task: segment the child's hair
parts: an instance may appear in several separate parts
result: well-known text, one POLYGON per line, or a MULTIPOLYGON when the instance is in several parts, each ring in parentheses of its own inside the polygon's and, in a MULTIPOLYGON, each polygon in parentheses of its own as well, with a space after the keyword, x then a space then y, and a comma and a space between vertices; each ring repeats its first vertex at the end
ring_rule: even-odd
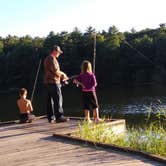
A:
POLYGON ((19 91, 19 95, 22 96, 25 94, 27 94, 27 89, 23 88, 22 87, 19 91))
POLYGON ((92 68, 91 64, 88 60, 84 60, 81 67, 81 71, 83 74, 87 72, 92 72, 92 68))

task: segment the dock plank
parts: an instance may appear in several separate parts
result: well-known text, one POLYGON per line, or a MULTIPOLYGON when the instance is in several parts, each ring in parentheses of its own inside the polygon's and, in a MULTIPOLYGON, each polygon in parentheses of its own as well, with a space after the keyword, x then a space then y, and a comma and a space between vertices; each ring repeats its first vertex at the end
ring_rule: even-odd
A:
POLYGON ((142 166, 149 166, 153 165, 158 166, 162 166, 163 164, 139 156, 117 151, 105 149, 100 147, 96 147, 85 144, 81 144, 76 142, 69 141, 59 138, 52 137, 52 133, 69 133, 77 128, 78 121, 74 120, 64 123, 53 124, 49 124, 46 119, 40 119, 28 124, 16 124, 1 126, 0 129, 0 166, 37 166, 35 165, 42 166, 90 166, 94 165, 101 166, 119 165, 126 166, 135 166, 133 165, 142 166))

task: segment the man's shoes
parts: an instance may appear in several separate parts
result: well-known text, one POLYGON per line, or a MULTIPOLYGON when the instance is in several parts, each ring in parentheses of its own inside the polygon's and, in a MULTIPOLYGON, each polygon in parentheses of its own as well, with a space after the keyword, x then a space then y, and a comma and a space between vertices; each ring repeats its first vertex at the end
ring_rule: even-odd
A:
POLYGON ((57 122, 54 120, 49 120, 49 123, 54 124, 57 122))
POLYGON ((29 119, 25 122, 28 123, 32 123, 32 119, 29 119))
POLYGON ((61 117, 57 119, 56 118, 56 123, 66 122, 69 121, 69 118, 61 117))
POLYGON ((19 123, 20 124, 26 123, 26 121, 20 120, 19 123))

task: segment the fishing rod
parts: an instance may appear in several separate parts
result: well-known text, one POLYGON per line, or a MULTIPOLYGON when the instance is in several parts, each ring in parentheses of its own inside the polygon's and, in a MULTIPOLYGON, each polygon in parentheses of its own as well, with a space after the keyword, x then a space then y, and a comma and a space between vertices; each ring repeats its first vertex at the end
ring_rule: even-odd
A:
POLYGON ((71 81, 77 77, 79 75, 74 75, 67 78, 67 79, 61 82, 62 86, 68 85, 71 81))
POLYGON ((93 72, 95 75, 95 65, 96 61, 95 63, 96 59, 96 31, 94 34, 94 43, 93 47, 94 45, 93 58, 93 72))
POLYGON ((36 74, 34 83, 32 92, 31 97, 31 103, 33 100, 33 98, 36 86, 39 73, 41 64, 42 62, 42 57, 39 61, 39 62, 36 74))
MULTIPOLYGON (((33 100, 34 92, 35 90, 38 77, 39 73, 42 60, 41 58, 38 65, 38 67, 36 75, 35 80, 33 87, 31 98, 31 103, 33 100)), ((94 45, 93 58, 93 72, 95 75, 95 70, 96 56, 96 31, 94 34, 94 43, 93 47, 94 45)), ((63 81, 62 82, 62 86, 69 84, 69 82, 78 76, 79 75, 72 75, 74 76, 70 76, 67 80, 63 81)))
MULTIPOLYGON (((96 32, 94 32, 93 35, 94 39, 93 37, 94 40, 93 41, 93 72, 95 75, 95 71, 96 57, 96 32)), ((75 75, 68 77, 68 79, 61 82, 62 86, 68 85, 69 83, 70 82, 78 76, 79 75, 75 75)))

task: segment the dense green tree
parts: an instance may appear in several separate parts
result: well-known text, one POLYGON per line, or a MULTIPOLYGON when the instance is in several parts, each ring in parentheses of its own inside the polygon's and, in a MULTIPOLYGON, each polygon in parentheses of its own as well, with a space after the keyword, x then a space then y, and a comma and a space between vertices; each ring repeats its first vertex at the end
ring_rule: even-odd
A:
MULTIPOLYGON (((80 72, 80 66, 83 60, 87 59, 93 62, 94 46, 94 39, 96 39, 96 75, 100 86, 109 86, 115 84, 119 84, 123 85, 130 84, 135 84, 133 85, 148 83, 166 83, 166 29, 165 24, 161 24, 159 28, 155 29, 145 29, 138 32, 134 31, 121 33, 115 26, 110 26, 107 31, 96 32, 96 31, 93 27, 89 26, 83 34, 76 26, 71 33, 64 31, 60 33, 55 33, 52 31, 44 38, 27 36, 19 37, 9 35, 5 38, 0 37, 0 89, 5 89, 23 87, 32 88, 34 81, 38 64, 41 59, 43 63, 44 58, 48 55, 51 47, 56 44, 61 46, 64 52, 62 57, 60 56, 59 60, 61 67, 69 76, 80 72)), ((38 87, 43 84, 43 64, 41 66, 38 83, 38 87)))
POLYGON ((1 39, 0 41, 0 55, 3 53, 4 45, 3 41, 1 39))

